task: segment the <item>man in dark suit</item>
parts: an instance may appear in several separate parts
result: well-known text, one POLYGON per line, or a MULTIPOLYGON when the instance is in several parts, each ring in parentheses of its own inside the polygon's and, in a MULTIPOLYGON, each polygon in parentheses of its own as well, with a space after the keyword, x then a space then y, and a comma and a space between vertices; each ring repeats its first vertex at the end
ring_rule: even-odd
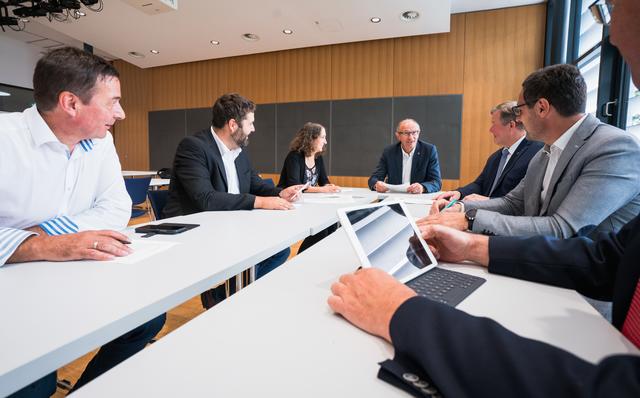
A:
MULTIPOLYGON (((249 137, 254 131, 254 114, 256 107, 253 102, 237 94, 226 94, 217 99, 213 107, 212 127, 185 138, 180 143, 176 151, 168 201, 164 209, 164 217, 170 217, 206 211, 266 209, 285 210, 294 208, 290 202, 296 201, 302 184, 283 189, 275 187, 262 180, 252 168, 248 157, 242 148, 247 146, 249 137)), ((260 278, 286 261, 290 252, 288 248, 256 265, 256 278, 260 278)), ((225 285, 221 285, 216 289, 203 293, 202 297, 204 308, 209 308, 226 297, 225 285)), ((232 294, 236 283, 229 285, 232 294)))
POLYGON ((435 146, 426 142, 419 140, 420 127, 416 121, 411 119, 405 119, 398 124, 395 135, 399 142, 385 148, 377 166, 368 182, 370 189, 380 192, 386 192, 390 190, 387 184, 400 185, 408 184, 407 192, 418 194, 440 191, 441 185, 441 179, 437 151, 435 146), (383 181, 387 178, 386 183, 383 181))
POLYGON ((489 130, 493 136, 494 143, 502 147, 488 158, 484 168, 476 180, 454 191, 443 192, 435 199, 465 199, 466 201, 481 200, 497 197, 502 197, 515 188, 525 175, 530 161, 535 154, 542 148, 543 144, 539 142, 527 140, 524 125, 517 120, 512 108, 517 105, 517 101, 508 101, 498 105, 491 110, 491 126, 489 130))
MULTIPOLYGON (((329 298, 329 306, 356 325, 393 343, 395 350, 395 360, 383 362, 379 377, 417 396, 423 396, 426 391, 438 391, 445 396, 465 397, 496 396, 541 396, 640 397, 640 357, 632 355, 612 355, 593 365, 567 352, 549 345, 518 336, 488 319, 474 317, 450 307, 422 298, 415 297, 415 292, 379 270, 367 269, 343 277, 331 287, 334 295, 329 298)), ((613 323, 636 347, 640 348, 640 269, 637 259, 640 254, 640 217, 636 217, 616 233, 601 234, 596 241, 581 237, 563 240, 540 236, 528 238, 478 236, 440 226, 424 226, 423 235, 438 257, 446 261, 471 260, 488 267, 490 272, 576 289, 584 294, 613 301, 613 323)), ((611 42, 618 46, 631 67, 635 85, 640 85, 640 2, 629 0, 616 0, 614 8, 609 0, 596 5, 612 11, 611 42)))

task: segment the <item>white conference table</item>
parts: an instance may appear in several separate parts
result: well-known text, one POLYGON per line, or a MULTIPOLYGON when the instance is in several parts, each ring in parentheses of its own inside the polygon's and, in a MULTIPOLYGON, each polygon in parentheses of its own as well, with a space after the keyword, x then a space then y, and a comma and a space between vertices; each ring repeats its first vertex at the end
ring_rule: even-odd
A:
POLYGON ((152 178, 150 182, 149 187, 152 189, 157 189, 160 187, 169 185, 171 180, 169 179, 156 178, 152 178))
MULTIPOLYGON (((341 274, 354 271, 357 259, 343 230, 339 230, 268 275, 212 309, 200 315, 164 338, 78 390, 76 397, 150 396, 163 397, 186 396, 263 396, 269 397, 330 396, 399 397, 408 396, 402 391, 377 379, 378 362, 394 357, 391 345, 354 327, 332 313, 326 303, 331 284, 341 274)), ((444 265, 444 267, 483 277, 488 281, 457 307, 471 314, 490 317, 520 335, 556 345, 590 362, 595 362, 613 353, 639 354, 638 350, 574 291, 488 274, 484 268, 471 265, 444 265)), ((423 206, 412 206, 412 212, 421 211, 423 206)))
MULTIPOLYGON (((0 319, 4 320, 0 332, 0 396, 5 396, 200 293, 284 249, 297 241, 321 230, 337 221, 336 210, 340 204, 303 204, 290 211, 253 210, 249 211, 207 212, 161 220, 172 222, 196 223, 202 226, 178 235, 157 235, 147 239, 180 243, 163 252, 134 264, 83 261, 54 263, 38 262, 4 265, 0 271, 0 319)), ((373 200, 375 196, 362 195, 361 204, 373 200)))
POLYGON ((152 177, 156 175, 157 175, 157 171, 138 171, 122 170, 122 176, 125 177, 152 177))

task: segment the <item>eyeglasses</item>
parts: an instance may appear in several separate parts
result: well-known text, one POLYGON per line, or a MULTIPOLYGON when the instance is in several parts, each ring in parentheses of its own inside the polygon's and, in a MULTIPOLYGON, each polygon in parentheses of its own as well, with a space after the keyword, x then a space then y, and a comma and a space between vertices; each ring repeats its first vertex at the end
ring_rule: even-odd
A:
POLYGON ((398 134, 405 136, 417 136, 420 134, 420 130, 416 130, 418 131, 397 131, 398 134))
POLYGON ((524 103, 521 103, 523 104, 518 104, 515 106, 511 107, 511 111, 516 117, 521 115, 522 114, 522 110, 520 108, 528 104, 524 103))
POLYGON ((604 25, 609 26, 611 19, 611 13, 614 7, 614 0, 597 0, 589 6, 589 8, 596 23, 604 25))

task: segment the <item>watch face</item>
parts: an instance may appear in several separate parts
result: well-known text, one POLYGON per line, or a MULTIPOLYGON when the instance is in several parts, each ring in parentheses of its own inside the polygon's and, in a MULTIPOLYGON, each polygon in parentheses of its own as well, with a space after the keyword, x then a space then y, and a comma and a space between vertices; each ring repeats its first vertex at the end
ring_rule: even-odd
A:
POLYGON ((466 216, 467 220, 474 220, 476 216, 477 210, 478 209, 469 209, 465 214, 465 218, 466 216))

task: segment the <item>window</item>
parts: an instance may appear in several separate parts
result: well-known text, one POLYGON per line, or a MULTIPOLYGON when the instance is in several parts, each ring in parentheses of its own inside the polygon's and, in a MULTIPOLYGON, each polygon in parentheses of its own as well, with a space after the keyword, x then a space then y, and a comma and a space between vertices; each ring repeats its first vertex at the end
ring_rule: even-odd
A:
POLYGON ((587 88, 587 99, 586 112, 594 115, 595 117, 598 107, 598 90, 599 86, 600 64, 601 51, 599 45, 595 50, 590 53, 584 58, 579 61, 577 65, 586 82, 587 88))
POLYGON ((627 104, 627 114, 626 127, 627 131, 635 136, 640 140, 640 90, 634 85, 632 81, 629 81, 629 94, 627 104))

